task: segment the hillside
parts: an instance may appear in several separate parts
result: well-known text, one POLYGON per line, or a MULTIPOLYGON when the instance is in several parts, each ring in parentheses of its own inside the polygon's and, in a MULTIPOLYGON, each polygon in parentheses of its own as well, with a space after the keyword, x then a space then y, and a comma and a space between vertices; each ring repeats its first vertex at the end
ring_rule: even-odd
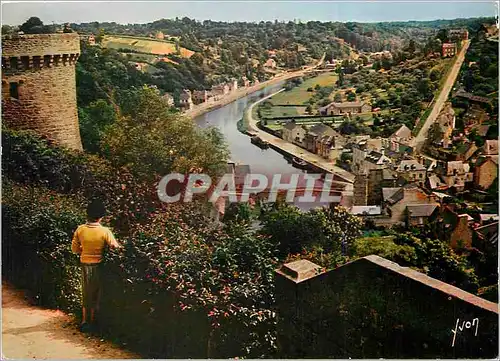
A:
POLYGON ((158 55, 163 55, 176 54, 182 57, 187 58, 191 57, 194 53, 194 51, 181 47, 179 47, 179 55, 175 43, 156 39, 152 39, 141 37, 135 37, 115 35, 108 35, 103 38, 101 45, 106 48, 110 48, 118 50, 123 49, 129 50, 134 52, 158 55))

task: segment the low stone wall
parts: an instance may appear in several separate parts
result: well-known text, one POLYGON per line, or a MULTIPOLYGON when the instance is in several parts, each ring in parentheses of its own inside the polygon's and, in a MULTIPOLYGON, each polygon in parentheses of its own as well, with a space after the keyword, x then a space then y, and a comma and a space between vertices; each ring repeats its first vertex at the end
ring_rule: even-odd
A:
POLYGON ((299 261, 288 264, 277 271, 276 286, 276 299, 278 303, 278 340, 280 357, 291 358, 492 358, 498 357, 498 305, 415 271, 396 264, 377 256, 368 256, 328 272, 318 273, 319 266, 307 261, 299 261))

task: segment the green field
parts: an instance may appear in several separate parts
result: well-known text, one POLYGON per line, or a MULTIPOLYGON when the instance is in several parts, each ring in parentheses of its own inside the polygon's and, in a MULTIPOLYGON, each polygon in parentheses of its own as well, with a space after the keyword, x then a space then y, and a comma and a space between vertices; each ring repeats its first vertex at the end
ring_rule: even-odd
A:
POLYGON ((307 91, 308 88, 313 88, 318 84, 321 86, 334 86, 336 81, 338 78, 337 74, 333 72, 328 72, 313 78, 307 79, 299 86, 294 88, 289 91, 285 91, 278 94, 274 96, 270 99, 272 103, 276 105, 285 104, 303 104, 309 100, 313 93, 307 91))
MULTIPOLYGON (((134 37, 114 35, 106 35, 102 42, 103 47, 115 49, 126 49, 148 54, 165 55, 176 53, 176 46, 173 42, 164 41, 142 37, 134 37)), ((180 55, 187 58, 191 57, 194 53, 193 51, 180 47, 180 55)))
POLYGON ((270 118, 286 116, 290 116, 291 117, 296 116, 305 115, 305 110, 306 106, 299 106, 295 107, 285 106, 274 106, 271 108, 261 108, 261 113, 262 117, 270 118))

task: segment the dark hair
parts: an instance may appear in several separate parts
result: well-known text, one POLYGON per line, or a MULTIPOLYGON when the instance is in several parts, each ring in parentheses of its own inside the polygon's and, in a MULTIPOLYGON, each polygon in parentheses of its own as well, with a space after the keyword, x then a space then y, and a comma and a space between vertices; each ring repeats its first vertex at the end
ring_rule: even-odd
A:
POLYGON ((87 216, 88 220, 93 221, 95 221, 105 216, 106 214, 106 210, 104 205, 103 202, 98 199, 95 199, 90 202, 87 208, 87 216))

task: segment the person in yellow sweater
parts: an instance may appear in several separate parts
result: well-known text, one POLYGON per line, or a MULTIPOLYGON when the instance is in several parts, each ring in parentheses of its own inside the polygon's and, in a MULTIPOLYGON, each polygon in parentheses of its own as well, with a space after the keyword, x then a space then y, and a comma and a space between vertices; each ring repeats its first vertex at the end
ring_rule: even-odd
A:
POLYGON ((108 228, 101 225, 100 223, 106 212, 105 208, 102 202, 94 200, 87 206, 87 223, 80 225, 74 233, 72 241, 72 252, 79 255, 82 269, 82 291, 83 297, 82 318, 81 331, 87 331, 89 327, 88 318, 88 310, 90 313, 90 323, 92 326, 95 322, 95 314, 99 309, 99 304, 101 292, 101 264, 106 247, 115 248, 121 248, 121 245, 117 242, 112 233, 108 228))

